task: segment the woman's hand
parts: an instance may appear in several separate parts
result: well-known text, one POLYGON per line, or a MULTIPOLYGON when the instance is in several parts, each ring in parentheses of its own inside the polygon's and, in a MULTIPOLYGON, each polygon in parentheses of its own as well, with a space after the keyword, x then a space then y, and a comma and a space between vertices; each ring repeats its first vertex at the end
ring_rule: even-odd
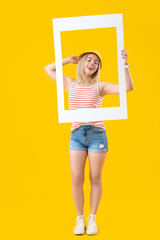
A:
POLYGON ((126 64, 127 63, 128 55, 126 48, 125 50, 124 48, 121 52, 122 57, 124 60, 124 64, 126 64))
POLYGON ((70 62, 70 63, 77 64, 78 64, 78 56, 80 55, 74 55, 70 57, 69 56, 70 62))

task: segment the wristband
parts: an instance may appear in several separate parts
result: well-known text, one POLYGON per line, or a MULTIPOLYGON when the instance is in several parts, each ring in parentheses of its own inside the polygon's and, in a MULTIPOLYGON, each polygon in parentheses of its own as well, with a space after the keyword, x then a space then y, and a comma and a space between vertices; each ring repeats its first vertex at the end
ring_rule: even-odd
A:
POLYGON ((124 64, 124 68, 127 69, 125 68, 129 68, 129 64, 127 63, 128 64, 124 64))

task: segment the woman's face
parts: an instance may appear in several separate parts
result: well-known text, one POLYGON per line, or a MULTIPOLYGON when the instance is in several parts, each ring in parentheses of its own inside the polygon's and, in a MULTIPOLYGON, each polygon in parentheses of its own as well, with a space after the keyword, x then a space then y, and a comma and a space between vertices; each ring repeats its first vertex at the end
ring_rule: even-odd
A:
POLYGON ((91 76, 97 71, 99 62, 99 59, 97 55, 93 53, 94 54, 90 53, 87 57, 84 63, 84 73, 89 76, 91 76))

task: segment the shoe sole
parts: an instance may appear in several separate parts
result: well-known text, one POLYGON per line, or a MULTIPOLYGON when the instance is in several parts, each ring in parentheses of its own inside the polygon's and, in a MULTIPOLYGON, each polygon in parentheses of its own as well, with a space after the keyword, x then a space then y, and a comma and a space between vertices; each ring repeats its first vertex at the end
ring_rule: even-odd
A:
POLYGON ((78 233, 74 232, 75 235, 81 235, 85 234, 86 229, 85 227, 84 232, 78 233))
POLYGON ((99 232, 98 231, 94 232, 87 232, 87 231, 85 232, 89 235, 95 235, 99 232))
POLYGON ((76 235, 84 235, 85 231, 84 233, 73 233, 76 235))

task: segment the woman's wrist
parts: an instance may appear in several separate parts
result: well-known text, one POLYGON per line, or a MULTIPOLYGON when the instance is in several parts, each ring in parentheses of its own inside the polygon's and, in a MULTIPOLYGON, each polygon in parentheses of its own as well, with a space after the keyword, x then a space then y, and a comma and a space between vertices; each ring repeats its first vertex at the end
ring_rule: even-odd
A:
POLYGON ((67 58, 63 59, 62 60, 62 65, 66 65, 66 64, 70 63, 70 57, 67 58))
POLYGON ((129 64, 128 63, 124 63, 124 69, 128 69, 129 68, 129 64))

